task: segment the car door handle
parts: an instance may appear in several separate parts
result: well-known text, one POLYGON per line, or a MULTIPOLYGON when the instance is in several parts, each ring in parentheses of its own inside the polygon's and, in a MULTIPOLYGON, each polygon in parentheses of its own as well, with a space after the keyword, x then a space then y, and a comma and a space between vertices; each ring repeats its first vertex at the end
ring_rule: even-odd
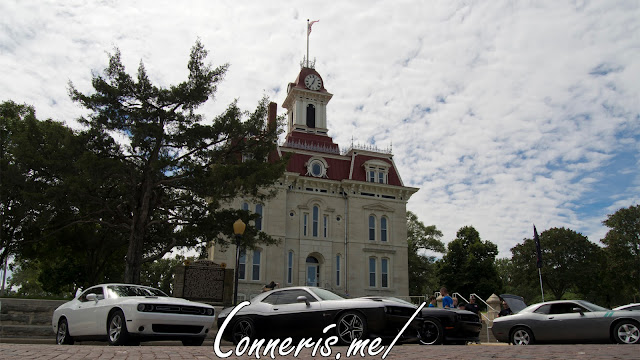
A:
POLYGON ((554 319, 554 317, 552 316, 547 319, 554 319))
POLYGON ((274 311, 278 311, 280 309, 278 308, 273 308, 274 311))

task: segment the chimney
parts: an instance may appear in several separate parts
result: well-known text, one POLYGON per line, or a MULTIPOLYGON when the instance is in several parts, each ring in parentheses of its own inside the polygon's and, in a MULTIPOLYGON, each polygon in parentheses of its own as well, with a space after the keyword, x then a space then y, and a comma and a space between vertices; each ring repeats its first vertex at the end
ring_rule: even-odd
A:
POLYGON ((273 102, 272 101, 269 105, 268 110, 268 127, 271 129, 275 129, 277 126, 276 120, 277 114, 277 103, 273 102))

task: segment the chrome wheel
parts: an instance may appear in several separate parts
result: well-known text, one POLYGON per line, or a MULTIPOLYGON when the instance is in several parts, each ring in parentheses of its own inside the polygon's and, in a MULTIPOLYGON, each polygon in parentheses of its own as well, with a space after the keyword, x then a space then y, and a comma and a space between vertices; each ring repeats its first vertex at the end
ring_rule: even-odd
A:
POLYGON ((524 328, 517 328, 513 333, 511 339, 511 343, 514 345, 528 345, 533 344, 533 337, 531 333, 528 329, 524 328))
POLYGON ((366 322, 360 314, 352 312, 350 312, 342 315, 339 319, 337 325, 337 332, 339 340, 343 344, 351 344, 355 340, 360 340, 365 338, 366 332, 366 322))
POLYGON ((73 344, 73 340, 69 334, 68 329, 68 325, 67 320, 63 318, 64 319, 61 319, 58 325, 58 329, 56 335, 56 343, 60 345, 67 344, 73 344))
POLYGON ((626 321, 620 323, 615 327, 614 334, 617 342, 621 344, 635 344, 639 343, 640 339, 640 329, 637 324, 630 322, 626 321))
POLYGON ((129 339, 129 335, 126 326, 126 322, 124 314, 121 310, 115 310, 110 316, 107 324, 108 340, 111 345, 125 345, 129 339))
POLYGON ((238 344, 243 338, 247 337, 250 339, 254 337, 255 333, 255 328, 253 322, 250 318, 240 318, 235 324, 233 328, 232 334, 233 342, 234 344, 238 344))

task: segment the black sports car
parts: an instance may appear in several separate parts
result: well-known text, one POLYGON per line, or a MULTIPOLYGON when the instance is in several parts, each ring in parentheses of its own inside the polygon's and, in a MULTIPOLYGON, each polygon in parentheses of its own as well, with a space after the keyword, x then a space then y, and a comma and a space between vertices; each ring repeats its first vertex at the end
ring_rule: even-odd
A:
MULTIPOLYGON (((263 293, 255 297, 234 315, 223 330, 222 338, 237 344, 242 338, 249 337, 250 339, 328 337, 335 334, 341 344, 349 344, 353 341, 377 337, 388 339, 394 339, 417 310, 417 306, 383 298, 366 298, 346 299, 330 291, 315 287, 288 287, 263 293), (323 334, 323 329, 332 324, 337 324, 330 334, 323 334)), ((423 322, 416 316, 399 341, 417 341, 419 328, 423 322)), ((218 329, 222 329, 224 322, 234 308, 225 308, 218 316, 218 329)))
MULTIPOLYGON (((422 323, 420 331, 419 343, 425 345, 450 344, 465 344, 468 342, 475 342, 479 341, 479 336, 482 326, 480 319, 477 315, 472 312, 464 310, 454 309, 431 308, 425 306, 422 310, 420 315, 422 323)), ((387 299, 412 306, 417 309, 417 306, 403 300, 395 298, 385 298, 387 299)), ((373 297, 367 297, 370 299, 376 299, 373 297)))

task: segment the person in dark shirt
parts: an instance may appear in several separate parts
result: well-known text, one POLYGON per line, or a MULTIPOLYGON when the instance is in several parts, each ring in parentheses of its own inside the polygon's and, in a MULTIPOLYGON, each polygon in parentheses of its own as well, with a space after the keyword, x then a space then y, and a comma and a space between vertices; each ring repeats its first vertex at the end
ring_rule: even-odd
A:
POLYGON ((479 307, 477 303, 476 305, 476 299, 474 295, 471 295, 469 301, 469 303, 465 305, 465 310, 470 311, 477 315, 479 314, 479 307))
POLYGON ((502 300, 502 310, 499 312, 498 317, 506 316, 509 315, 513 314, 513 313, 506 301, 502 300))

